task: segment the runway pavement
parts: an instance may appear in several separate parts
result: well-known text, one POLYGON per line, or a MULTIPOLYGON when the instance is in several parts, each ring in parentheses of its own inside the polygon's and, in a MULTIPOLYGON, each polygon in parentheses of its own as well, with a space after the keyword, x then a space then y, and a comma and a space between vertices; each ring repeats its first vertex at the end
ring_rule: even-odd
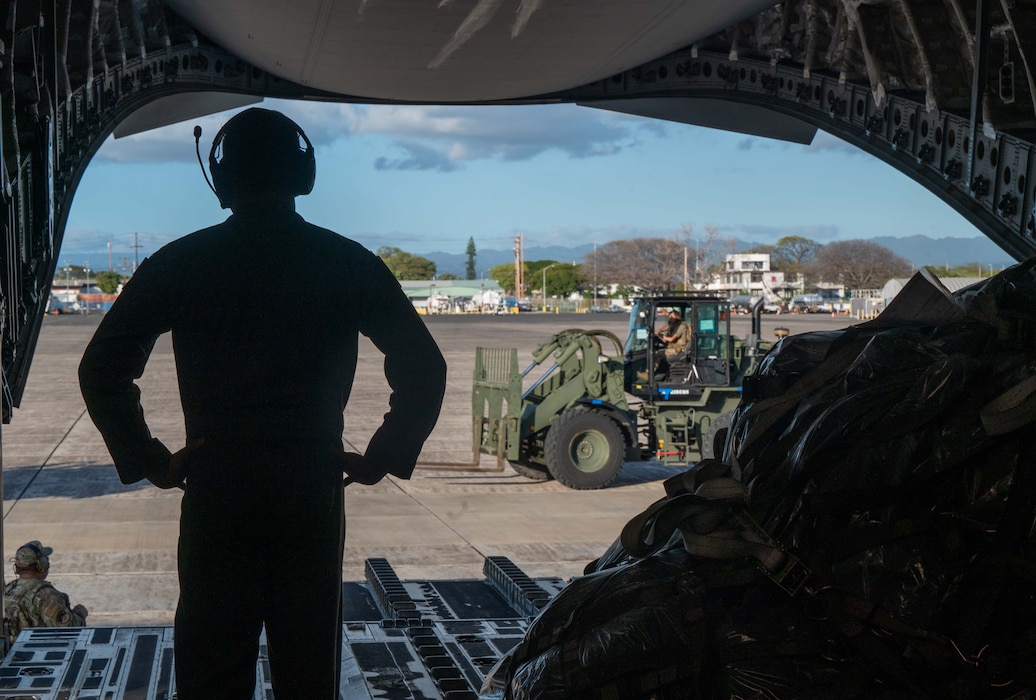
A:
MULTIPOLYGON (((572 327, 603 328, 624 338, 628 319, 622 314, 531 314, 510 316, 433 316, 425 319, 448 359, 449 381, 442 416, 421 457, 422 462, 449 463, 453 466, 420 466, 410 482, 390 477, 375 486, 350 485, 346 494, 348 526, 344 574, 347 580, 361 580, 366 557, 386 557, 402 579, 482 578, 482 560, 489 555, 505 555, 531 576, 575 577, 615 539, 626 521, 663 495, 660 481, 678 472, 653 463, 628 463, 613 487, 598 491, 572 491, 554 482, 530 482, 485 456, 472 467, 470 395, 475 346, 518 347, 520 364, 527 364, 532 349, 556 331, 572 327)), ((36 538, 54 549, 50 579, 75 602, 89 607, 91 625, 171 624, 177 600, 176 549, 181 491, 162 491, 146 483, 121 485, 102 440, 86 415, 76 380, 76 365, 100 317, 58 316, 46 318, 21 404, 2 431, 4 513, 2 550, 6 563, 20 544, 36 538)), ((145 413, 153 433, 174 450, 184 443, 184 429, 169 338, 159 341, 141 383, 145 413)), ((387 410, 388 390, 382 375, 381 355, 364 341, 353 396, 346 412, 345 442, 361 452, 387 410)), ((776 326, 787 326, 792 333, 845 327, 850 319, 825 316, 764 316, 764 337, 776 326)), ((734 332, 746 333, 748 318, 738 317, 734 332)))

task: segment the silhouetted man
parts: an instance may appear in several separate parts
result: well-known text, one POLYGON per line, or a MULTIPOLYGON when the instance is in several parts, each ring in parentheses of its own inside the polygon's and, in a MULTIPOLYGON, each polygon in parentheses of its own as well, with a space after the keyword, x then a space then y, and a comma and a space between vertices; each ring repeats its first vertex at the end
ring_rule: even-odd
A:
POLYGON ((312 144, 295 123, 278 112, 252 108, 232 118, 214 139, 209 161, 215 193, 234 213, 223 223, 174 241, 143 262, 99 327, 82 360, 79 379, 91 417, 102 434, 124 484, 146 478, 160 488, 184 487, 178 556, 180 595, 175 622, 175 663, 178 700, 253 697, 259 633, 265 624, 274 692, 277 698, 337 698, 341 645, 340 595, 344 536, 343 470, 355 481, 372 485, 388 474, 408 479, 437 418, 445 385, 445 361, 427 329, 383 262, 359 244, 305 222, 294 210, 294 197, 311 191, 315 174, 312 144), (171 330, 188 445, 174 454, 149 434, 136 385, 158 335, 171 330), (392 390, 390 410, 362 456, 343 452, 343 412, 350 394, 357 360, 358 332, 368 336, 385 356, 385 375, 392 390))

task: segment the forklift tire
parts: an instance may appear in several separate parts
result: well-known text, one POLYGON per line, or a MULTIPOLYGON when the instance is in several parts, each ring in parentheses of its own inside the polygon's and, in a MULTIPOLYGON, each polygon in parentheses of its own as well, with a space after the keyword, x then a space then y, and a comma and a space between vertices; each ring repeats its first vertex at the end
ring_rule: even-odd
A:
POLYGON ((702 451, 702 459, 708 459, 712 458, 719 459, 723 456, 726 441, 729 430, 732 413, 728 412, 723 414, 712 420, 703 438, 702 451))
POLYGON ((560 483, 570 488, 581 490, 598 489, 608 486, 616 477, 624 464, 624 441, 619 426, 601 411, 576 409, 566 412, 559 416, 547 432, 544 445, 544 451, 549 472, 560 483))
POLYGON ((512 468, 517 474, 531 480, 540 482, 549 480, 553 478, 545 466, 536 465, 530 462, 508 461, 512 468))

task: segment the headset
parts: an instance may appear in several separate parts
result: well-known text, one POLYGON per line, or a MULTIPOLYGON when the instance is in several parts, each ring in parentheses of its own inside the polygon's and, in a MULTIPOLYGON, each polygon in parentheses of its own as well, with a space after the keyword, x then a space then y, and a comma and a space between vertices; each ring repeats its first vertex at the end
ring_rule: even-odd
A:
POLYGON ((49 557, 33 542, 29 542, 20 547, 31 549, 35 555, 35 561, 31 568, 35 569, 37 572, 44 573, 49 569, 49 557))
MULTIPOLYGON (((237 157, 226 158, 222 152, 223 142, 230 134, 232 142, 250 133, 257 149, 273 147, 278 152, 273 155, 280 162, 270 163, 285 168, 284 179, 291 196, 307 195, 312 191, 315 181, 315 159, 313 145, 303 130, 291 119, 279 112, 252 107, 234 116, 216 133, 209 155, 209 169, 213 181, 206 180, 224 209, 230 208, 232 192, 231 183, 234 177, 237 157), (299 138, 305 145, 304 149, 298 147, 299 138)), ((194 132, 198 160, 204 175, 205 171, 201 161, 199 146, 201 127, 195 125, 194 132)))

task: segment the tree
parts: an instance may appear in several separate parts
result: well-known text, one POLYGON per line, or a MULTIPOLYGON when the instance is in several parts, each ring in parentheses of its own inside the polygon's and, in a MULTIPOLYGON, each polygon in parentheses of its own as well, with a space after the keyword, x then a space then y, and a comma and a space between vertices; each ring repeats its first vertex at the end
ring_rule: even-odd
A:
POLYGON ((474 280, 476 277, 476 265, 475 261, 477 256, 476 249, 473 237, 469 237, 465 252, 466 252, 467 258, 465 269, 466 280, 474 280))
MULTIPOLYGON (((505 263, 490 268, 488 272, 489 277, 497 282, 507 295, 515 295, 515 265, 511 263, 505 263)), ((528 273, 526 267, 526 275, 528 273)))
MULTIPOLYGON (((635 238, 627 240, 615 240, 598 247, 596 254, 596 264, 597 278, 600 283, 636 286, 643 289, 663 289, 675 287, 683 281, 685 247, 675 240, 663 238, 635 238)), ((587 253, 585 264, 588 268, 594 266, 594 253, 587 253)))
POLYGON ((814 259, 818 251, 824 246, 820 243, 800 236, 786 236, 778 239, 771 261, 773 268, 788 272, 799 272, 814 259))
POLYGON ((784 272, 787 282, 793 282, 800 276, 805 276, 818 251, 823 248, 823 244, 801 236, 786 236, 778 239, 771 257, 771 269, 784 272))
POLYGON ((774 265, 774 259, 777 252, 777 248, 775 245, 765 244, 760 244, 740 252, 747 254, 762 254, 769 255, 771 259, 771 269, 777 269, 774 265))
POLYGON ((435 263, 426 258, 408 253, 396 247, 385 246, 377 249, 376 254, 381 258, 397 280, 430 280, 435 277, 436 269, 435 263))
POLYGON ((547 293, 552 295, 567 296, 586 288, 586 279, 583 274, 583 266, 573 263, 563 263, 547 272, 547 293))
POLYGON ((689 224, 684 224, 680 229, 678 239, 687 249, 692 261, 688 275, 694 283, 703 286, 708 284, 712 279, 713 275, 723 271, 723 267, 727 256, 737 252, 737 239, 722 235, 717 227, 710 225, 705 226, 704 233, 694 233, 694 227, 689 224))
POLYGON ((112 294, 116 293, 121 277, 119 274, 113 271, 103 271, 97 273, 94 278, 97 285, 104 294, 112 294))
POLYGON ((442 273, 438 275, 437 274, 436 279, 441 280, 457 280, 461 279, 459 276, 453 273, 442 273))
POLYGON ((881 288, 889 279, 911 276, 913 269, 911 263, 884 246, 867 240, 848 240, 829 243, 819 248, 808 267, 817 278, 829 281, 838 281, 848 289, 852 290, 881 288))
POLYGON ((539 290, 546 296, 566 296, 580 289, 585 281, 581 273, 580 266, 573 264, 561 263, 550 260, 527 262, 527 280, 530 288, 539 289, 546 283, 546 290, 539 290))

